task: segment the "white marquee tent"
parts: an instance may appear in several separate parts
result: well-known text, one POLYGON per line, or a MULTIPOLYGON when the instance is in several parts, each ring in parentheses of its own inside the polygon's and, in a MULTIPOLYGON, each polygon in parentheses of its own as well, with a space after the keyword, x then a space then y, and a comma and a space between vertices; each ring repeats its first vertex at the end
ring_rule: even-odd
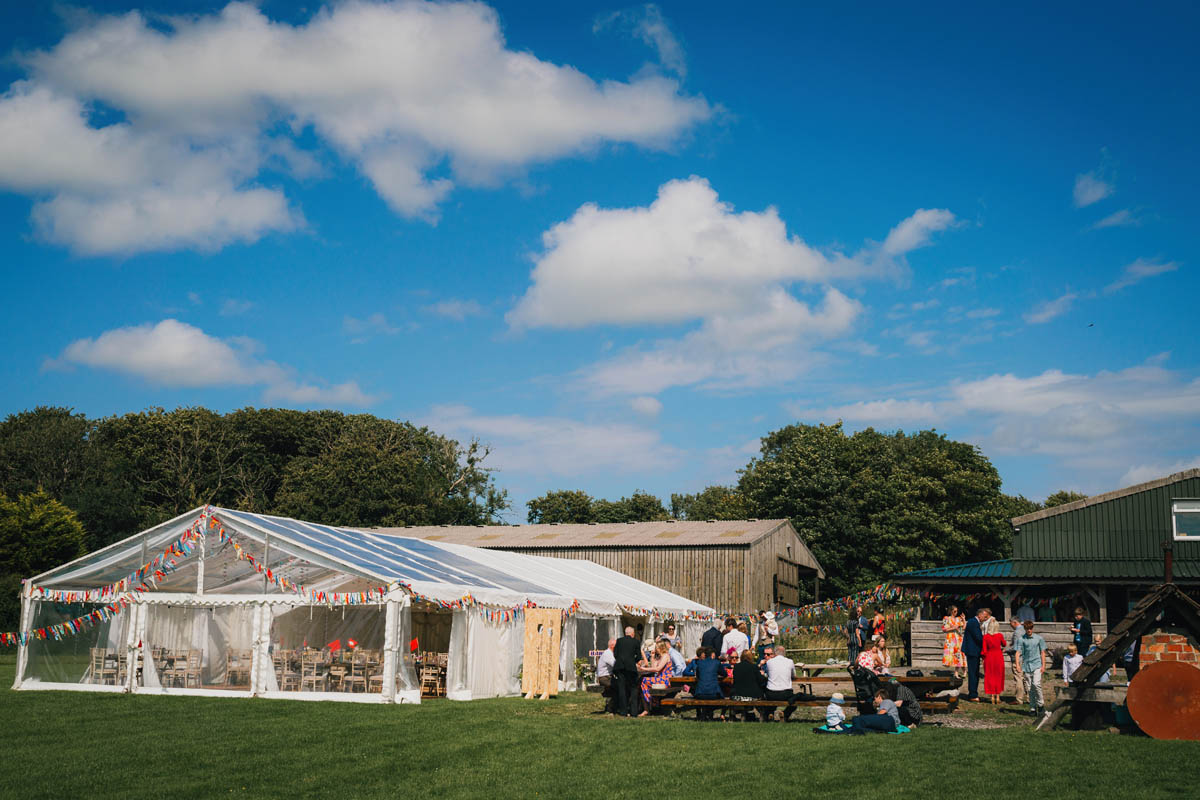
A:
POLYGON ((524 642, 523 609, 529 606, 564 609, 559 662, 561 679, 574 679, 573 660, 600 649, 624 624, 644 623, 649 636, 668 618, 677 621, 687 649, 696 646, 711 609, 591 562, 524 555, 210 507, 198 509, 25 581, 20 630, 33 633, 20 643, 15 688, 329 699, 363 702, 420 702, 411 644, 415 638, 418 651, 444 654, 444 688, 449 699, 464 699, 519 694, 524 642))

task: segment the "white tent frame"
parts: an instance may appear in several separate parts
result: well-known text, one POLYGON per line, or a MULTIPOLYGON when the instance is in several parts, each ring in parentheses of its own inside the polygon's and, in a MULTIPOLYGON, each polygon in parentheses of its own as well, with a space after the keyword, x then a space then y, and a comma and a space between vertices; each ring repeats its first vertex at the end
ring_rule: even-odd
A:
MULTIPOLYGON (((23 583, 21 631, 30 631, 39 588, 82 592, 92 587, 72 583, 88 570, 124 563, 139 546, 142 564, 199 519, 206 533, 208 515, 217 514, 225 527, 269 553, 272 544, 286 548, 293 555, 341 575, 338 581, 363 580, 391 587, 380 599, 350 607, 382 606, 385 611, 382 692, 374 693, 283 691, 269 688, 272 666, 269 631, 275 608, 330 607, 298 594, 205 592, 205 536, 196 553, 196 586, 193 592, 157 591, 134 593, 130 597, 124 643, 130 665, 144 659, 150 609, 155 606, 213 608, 233 606, 252 609, 250 690, 151 687, 137 681, 137 671, 129 668, 123 685, 51 682, 28 678, 29 644, 19 646, 14 689, 271 698, 376 703, 420 703, 420 689, 410 672, 403 689, 397 688, 397 672, 404 667, 399 632, 414 603, 408 592, 397 585, 398 576, 356 564, 336 552, 324 551, 256 521, 309 525, 300 521, 210 508, 198 508, 45 572, 23 583)), ((530 593, 489 586, 415 580, 404 580, 412 590, 432 600, 451 602, 470 594, 477 602, 498 608, 516 608, 532 603, 540 607, 571 609, 592 618, 618 622, 630 607, 650 612, 649 629, 659 616, 678 618, 686 638, 699 640, 700 622, 684 622, 712 616, 712 609, 587 561, 542 557, 433 542, 424 544, 455 558, 477 563, 481 570, 521 576, 531 573, 555 593, 530 593), (570 592, 583 589, 585 597, 574 597, 570 592)), ((466 675, 469 666, 468 614, 476 612, 460 609, 454 614, 449 673, 466 675)), ((337 527, 336 532, 357 537, 352 544, 380 563, 389 559, 370 550, 371 542, 387 545, 388 535, 337 527)), ((574 624, 565 624, 560 663, 563 687, 571 681, 570 667, 575 653, 574 624)), ((447 687, 449 699, 470 700, 475 695, 469 687, 447 687)), ((517 615, 507 624, 524 626, 517 615)), ((245 582, 245 576, 229 585, 245 582)))

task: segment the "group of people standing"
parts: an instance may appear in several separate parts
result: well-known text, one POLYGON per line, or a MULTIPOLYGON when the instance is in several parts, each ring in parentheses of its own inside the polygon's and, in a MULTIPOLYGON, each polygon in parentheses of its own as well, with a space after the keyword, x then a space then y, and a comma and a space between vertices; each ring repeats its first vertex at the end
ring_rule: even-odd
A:
MULTIPOLYGON (((964 672, 967 682, 967 701, 981 702, 978 691, 981 664, 984 672, 984 692, 993 704, 998 704, 1005 689, 1005 654, 1011 657, 1011 670, 1015 685, 1014 705, 1028 702, 1034 715, 1044 714, 1043 675, 1047 667, 1048 648, 1044 638, 1034 631, 1036 624, 1032 608, 1027 604, 1020 607, 1009 623, 1011 630, 1008 638, 1001 631, 1001 625, 988 608, 981 608, 969 619, 953 605, 942 621, 942 629, 945 635, 942 664, 955 670, 955 675, 961 678, 964 672)), ((1099 644, 1100 636, 1093 637, 1091 623, 1082 607, 1076 607, 1071 630, 1074 640, 1064 660, 1064 680, 1069 683, 1071 674, 1080 664, 1084 655, 1099 644)))

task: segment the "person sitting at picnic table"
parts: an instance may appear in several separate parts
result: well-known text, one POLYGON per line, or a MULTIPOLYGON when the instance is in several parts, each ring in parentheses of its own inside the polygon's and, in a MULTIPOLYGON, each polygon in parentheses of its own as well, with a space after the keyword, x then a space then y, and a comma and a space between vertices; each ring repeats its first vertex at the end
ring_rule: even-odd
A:
POLYGON ((859 657, 858 666, 872 672, 877 675, 886 675, 890 674, 891 659, 887 649, 886 639, 881 637, 874 642, 872 647, 862 652, 859 657))
POLYGON ((742 652, 750 647, 750 642, 745 630, 745 623, 737 623, 732 617, 726 620, 727 630, 722 640, 721 647, 721 654, 729 658, 732 665, 742 652))
POLYGON ((863 734, 873 731, 888 733, 895 732, 900 723, 898 706, 887 695, 885 690, 881 689, 876 692, 874 699, 874 704, 878 711, 874 714, 861 714, 855 717, 850 728, 850 733, 863 734))
MULTIPOLYGON (((733 669, 733 684, 730 694, 730 699, 737 701, 754 701, 763 699, 763 687, 765 679, 757 665, 754 652, 747 648, 743 650, 733 669)), ((753 721, 755 717, 753 709, 744 709, 744 721, 753 721)), ((734 709, 730 715, 730 719, 736 720, 738 711, 734 709)))
POLYGON ((676 624, 669 622, 664 626, 664 631, 659 638, 665 637, 672 648, 679 649, 681 646, 681 637, 676 634, 676 624))
POLYGON ((865 649, 859 654, 857 661, 857 666, 861 668, 878 674, 877 669, 876 649, 874 643, 872 646, 865 649))
POLYGON ((612 680, 613 668, 615 664, 615 658, 614 649, 616 642, 615 638, 608 641, 607 649, 600 655, 597 661, 596 672, 597 683, 602 687, 602 695, 605 699, 605 705, 604 709, 606 713, 612 713, 614 705, 614 694, 612 680))
POLYGON ((654 702, 650 690, 656 686, 667 686, 674 673, 672 663, 669 652, 672 648, 664 641, 659 641, 655 646, 655 651, 652 659, 639 663, 638 668, 639 674, 643 674, 640 684, 643 703, 643 710, 638 716, 648 716, 654 702))
MULTIPOLYGON (((795 705, 790 704, 796 699, 791 685, 795 675, 795 662, 786 656, 786 648, 781 644, 776 644, 767 648, 766 652, 771 654, 762 665, 761 670, 767 679, 763 698, 770 700, 782 700, 790 703, 783 711, 783 722, 788 721, 795 710, 795 705)), ((764 721, 772 718, 773 713, 764 708, 761 715, 764 721)))
MULTIPOLYGON (((724 697, 721 687, 721 682, 727 675, 725 665, 718 660, 714 651, 702 646, 696 650, 696 658, 689 663, 681 673, 685 676, 696 676, 696 682, 692 690, 692 696, 698 700, 718 700, 724 697)), ((713 717, 713 707, 697 707, 697 718, 702 721, 711 721, 713 717)))
POLYGON ((677 648, 677 646, 673 644, 669 634, 665 632, 659 636, 659 642, 664 642, 668 644, 668 655, 672 662, 674 674, 681 674, 685 667, 687 662, 677 648))

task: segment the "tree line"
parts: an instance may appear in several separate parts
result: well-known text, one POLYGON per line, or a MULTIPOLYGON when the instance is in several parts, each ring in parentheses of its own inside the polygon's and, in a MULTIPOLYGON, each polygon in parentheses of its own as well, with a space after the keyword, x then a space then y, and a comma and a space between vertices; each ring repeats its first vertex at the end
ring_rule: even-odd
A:
MULTIPOLYGON (((510 501, 486 465, 487 447, 473 440, 465 445, 410 423, 337 412, 247 408, 223 414, 202 408, 160 409, 94 419, 66 408, 40 407, 0 420, 0 595, 0 618, 11 616, 16 581, 205 504, 351 526, 500 524, 510 501)), ((794 425, 770 433, 732 486, 711 486, 693 494, 671 494, 669 504, 642 490, 612 501, 577 490, 552 491, 527 503, 529 522, 611 523, 674 519, 788 518, 829 573, 828 591, 851 592, 898 572, 953 563, 1007 557, 1011 552, 1010 518, 1040 508, 1035 502, 1001 493, 998 471, 977 448, 932 431, 883 433, 869 429, 848 436, 841 425, 794 425)), ((1079 496, 1060 491, 1046 502, 1067 502, 1079 496)))
POLYGON ((711 486, 694 494, 671 494, 669 511, 660 498, 640 492, 616 501, 594 499, 581 490, 555 490, 528 502, 528 521, 570 523, 648 521, 672 518, 689 520, 788 519, 828 573, 827 591, 843 595, 883 581, 896 573, 957 563, 1007 558, 1012 551, 1010 518, 1085 497, 1069 491, 1056 492, 1043 504, 1001 492, 1000 474, 976 446, 952 440, 934 430, 884 433, 869 428, 848 436, 840 423, 831 425, 789 425, 762 438, 760 454, 739 471, 739 480, 732 486, 711 486))
POLYGON ((27 577, 205 504, 354 526, 391 526, 425 524, 484 524, 498 522, 510 503, 486 466, 487 448, 475 441, 465 445, 409 423, 337 412, 246 408, 223 415, 204 408, 160 409, 94 419, 66 408, 41 407, 11 415, 0 423, 0 538, 0 617, 16 620, 10 603, 19 577, 27 577), (53 536, 36 520, 40 513, 57 519, 53 536), (64 537, 76 546, 60 546, 64 537))

